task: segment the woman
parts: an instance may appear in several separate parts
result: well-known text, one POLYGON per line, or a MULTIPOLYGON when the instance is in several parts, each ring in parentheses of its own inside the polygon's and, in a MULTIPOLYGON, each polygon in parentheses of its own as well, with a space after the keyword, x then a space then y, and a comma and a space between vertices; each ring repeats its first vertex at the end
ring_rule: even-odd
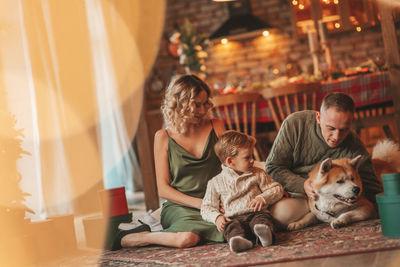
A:
POLYGON ((214 146, 219 136, 226 130, 223 121, 211 118, 210 109, 212 105, 209 98, 211 93, 209 87, 195 75, 183 75, 172 81, 167 89, 161 109, 167 129, 158 130, 155 135, 154 148, 156 176, 159 196, 167 200, 163 205, 161 215, 161 223, 164 229, 160 232, 151 232, 147 224, 131 230, 120 232, 113 244, 113 250, 125 247, 143 246, 153 244, 182 248, 195 246, 201 241, 207 241, 224 242, 223 236, 213 224, 203 221, 199 211, 208 181, 221 171, 221 164, 214 151, 214 146))

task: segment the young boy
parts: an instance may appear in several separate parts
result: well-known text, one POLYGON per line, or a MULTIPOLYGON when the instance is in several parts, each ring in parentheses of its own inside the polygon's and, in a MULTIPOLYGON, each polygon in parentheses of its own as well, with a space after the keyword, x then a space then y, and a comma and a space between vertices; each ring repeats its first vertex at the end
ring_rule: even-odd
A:
POLYGON ((237 252, 247 250, 253 247, 253 242, 257 237, 263 246, 268 246, 272 244, 275 227, 271 216, 266 208, 283 197, 283 189, 281 185, 273 180, 261 169, 253 167, 254 160, 252 156, 255 143, 255 138, 236 131, 228 131, 223 133, 214 148, 217 155, 222 163, 222 171, 208 182, 207 190, 202 202, 201 209, 201 214, 204 220, 215 223, 219 231, 223 233, 232 251, 237 252), (225 214, 219 213, 219 206, 220 200, 223 204, 225 214))

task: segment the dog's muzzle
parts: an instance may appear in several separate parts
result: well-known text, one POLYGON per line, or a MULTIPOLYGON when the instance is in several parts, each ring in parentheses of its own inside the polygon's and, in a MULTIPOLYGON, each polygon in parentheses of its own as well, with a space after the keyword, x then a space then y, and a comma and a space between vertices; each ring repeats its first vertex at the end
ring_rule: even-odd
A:
POLYGON ((356 186, 355 185, 352 189, 352 193, 353 191, 357 196, 360 192, 360 187, 356 186))
POLYGON ((359 197, 360 189, 359 187, 354 187, 352 190, 356 195, 350 198, 346 198, 337 194, 334 194, 334 197, 342 202, 343 202, 349 205, 352 205, 356 203, 359 197))

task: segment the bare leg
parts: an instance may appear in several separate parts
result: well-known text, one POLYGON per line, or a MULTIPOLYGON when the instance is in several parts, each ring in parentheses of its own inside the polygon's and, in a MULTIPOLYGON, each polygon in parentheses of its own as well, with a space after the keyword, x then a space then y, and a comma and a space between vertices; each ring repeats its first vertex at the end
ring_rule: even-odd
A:
POLYGON ((123 237, 121 241, 122 247, 137 247, 149 245, 151 244, 160 245, 171 247, 182 248, 192 247, 199 243, 200 237, 196 234, 189 232, 143 232, 137 233, 129 234, 123 237))
POLYGON ((297 221, 310 211, 309 210, 308 203, 306 199, 298 198, 283 198, 271 207, 271 214, 274 218, 276 220, 285 228, 291 223, 297 221))

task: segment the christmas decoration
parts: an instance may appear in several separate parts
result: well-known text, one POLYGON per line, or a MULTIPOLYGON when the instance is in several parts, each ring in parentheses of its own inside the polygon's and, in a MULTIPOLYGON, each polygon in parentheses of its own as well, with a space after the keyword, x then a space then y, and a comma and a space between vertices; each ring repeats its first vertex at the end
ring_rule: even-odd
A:
POLYGON ((178 45, 177 54, 179 57, 179 63, 185 67, 186 72, 190 73, 192 72, 205 74, 206 72, 205 59, 209 56, 205 50, 209 46, 209 41, 206 36, 198 34, 188 19, 185 19, 184 24, 177 30, 172 33, 169 39, 171 44, 178 45))

